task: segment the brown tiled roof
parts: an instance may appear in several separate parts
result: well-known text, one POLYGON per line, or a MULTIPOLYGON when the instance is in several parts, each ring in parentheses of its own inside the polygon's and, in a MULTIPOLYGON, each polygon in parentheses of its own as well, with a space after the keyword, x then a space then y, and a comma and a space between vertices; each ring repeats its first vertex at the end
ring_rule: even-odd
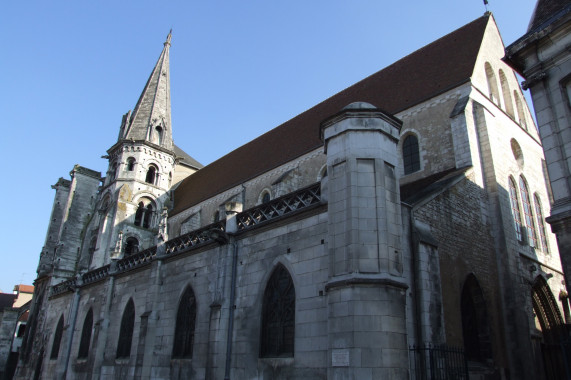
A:
POLYGON ((571 9, 571 3, 569 3, 569 0, 538 0, 528 28, 528 32, 531 32, 540 27, 551 18, 556 15, 565 8, 571 9))
POLYGON ((469 81, 472 74, 486 26, 491 16, 485 15, 424 47, 339 93, 235 150, 188 177, 175 189, 173 216, 183 210, 322 146, 319 131, 321 121, 338 112, 348 104, 358 101, 367 102, 391 114, 395 114, 469 81))
POLYGON ((14 302, 17 296, 14 294, 4 293, 0 293, 0 311, 4 310, 5 308, 9 308, 13 307, 14 302))

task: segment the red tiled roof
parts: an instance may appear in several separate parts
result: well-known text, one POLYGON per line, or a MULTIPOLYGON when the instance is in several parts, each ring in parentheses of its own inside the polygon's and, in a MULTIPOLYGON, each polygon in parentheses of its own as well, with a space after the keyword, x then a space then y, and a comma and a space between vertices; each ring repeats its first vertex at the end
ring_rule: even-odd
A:
POLYGON ((19 284, 21 285, 17 285, 14 287, 14 291, 18 291, 22 293, 33 293, 34 291, 34 286, 30 285, 19 284))
POLYGON ((472 74, 483 36, 490 16, 485 15, 424 47, 339 93, 235 150, 188 177, 176 188, 174 196, 174 207, 170 215, 175 215, 183 210, 322 146, 319 131, 321 121, 338 112, 348 104, 358 101, 367 102, 391 114, 395 114, 469 81, 472 74))

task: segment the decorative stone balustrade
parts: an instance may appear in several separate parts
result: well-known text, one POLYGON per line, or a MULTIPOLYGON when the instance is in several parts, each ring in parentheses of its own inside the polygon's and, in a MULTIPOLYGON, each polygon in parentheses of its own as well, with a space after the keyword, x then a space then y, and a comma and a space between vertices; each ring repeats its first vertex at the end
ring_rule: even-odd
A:
MULTIPOLYGON (((236 215, 239 233, 253 228, 275 219, 292 215, 297 212, 321 203, 321 185, 319 182, 266 203, 244 211, 236 215)), ((165 251, 161 257, 173 256, 205 245, 214 242, 212 231, 225 231, 225 220, 205 226, 199 229, 165 242, 165 251)), ((117 261, 114 274, 125 272, 150 264, 157 259, 158 252, 157 245, 145 250, 123 258, 117 261)), ((104 266, 90 271, 81 276, 82 286, 103 280, 108 277, 111 271, 111 265, 104 266)), ((73 278, 51 287, 51 297, 75 290, 77 284, 77 279, 73 278)))

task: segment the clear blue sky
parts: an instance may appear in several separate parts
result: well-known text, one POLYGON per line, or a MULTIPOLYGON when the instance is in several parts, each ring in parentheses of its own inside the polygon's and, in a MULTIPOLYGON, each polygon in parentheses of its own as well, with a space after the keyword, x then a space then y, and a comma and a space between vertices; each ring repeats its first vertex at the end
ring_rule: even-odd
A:
MULTIPOLYGON (((359 0, 219 1, 37 1, 3 1, 0 17, 1 77, 0 108, 3 118, 0 144, 3 166, 0 189, 4 215, 0 219, 2 263, 0 270, 0 290, 10 293, 15 284, 33 282, 40 251, 43 246, 55 191, 50 188, 61 177, 68 178, 74 163, 105 173, 107 161, 100 158, 116 140, 122 115, 133 108, 158 57, 169 29, 173 29, 170 63, 173 134, 178 145, 203 164, 207 164, 343 89, 436 39, 481 16, 485 10, 482 0, 400 1, 359 0)), ((509 44, 525 33, 536 0, 489 0, 505 44, 509 44)))

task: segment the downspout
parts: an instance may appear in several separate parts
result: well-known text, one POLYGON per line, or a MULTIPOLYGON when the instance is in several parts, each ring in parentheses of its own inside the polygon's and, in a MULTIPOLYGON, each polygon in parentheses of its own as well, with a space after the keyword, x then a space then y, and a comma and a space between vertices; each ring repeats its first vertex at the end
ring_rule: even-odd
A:
POLYGON ((78 310, 79 302, 81 297, 80 292, 80 288, 82 284, 82 279, 80 274, 76 278, 75 292, 71 312, 71 318, 67 340, 66 348, 65 361, 64 368, 62 372, 58 377, 58 379, 62 380, 66 379, 70 358, 73 339, 74 332, 77 319, 78 310))
POLYGON ((226 243, 229 243, 232 247, 232 267, 230 293, 228 323, 227 340, 224 380, 230 380, 232 347, 233 329, 235 299, 237 270, 238 250, 238 245, 236 241, 235 234, 238 230, 236 215, 242 208, 242 204, 238 202, 229 202, 225 205, 226 213, 226 243))
POLYGON ((420 274, 419 261, 419 254, 417 245, 414 238, 415 224, 413 206, 408 205, 410 212, 409 222, 410 224, 410 238, 412 266, 412 287, 415 293, 414 298, 414 309, 415 329, 415 333, 417 337, 417 345, 423 344, 422 340, 424 335, 423 326, 421 322, 421 291, 419 287, 419 282, 417 278, 420 274))

